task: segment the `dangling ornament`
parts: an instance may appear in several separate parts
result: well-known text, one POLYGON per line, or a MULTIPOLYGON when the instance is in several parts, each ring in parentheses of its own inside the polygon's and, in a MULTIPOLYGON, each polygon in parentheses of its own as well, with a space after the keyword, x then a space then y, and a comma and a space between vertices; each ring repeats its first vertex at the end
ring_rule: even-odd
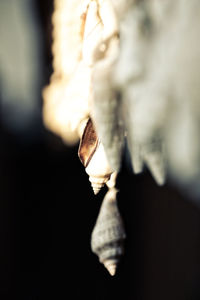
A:
POLYGON ((107 160, 102 143, 100 141, 97 136, 94 126, 91 119, 89 119, 86 125, 81 138, 78 153, 80 160, 84 166, 86 172, 89 176, 89 180, 93 189, 94 193, 97 194, 105 184, 109 180, 111 175, 113 172, 110 167, 107 160))
POLYGON ((92 233, 91 242, 91 247, 93 252, 98 255, 100 263, 103 263, 106 268, 111 275, 115 275, 118 264, 120 260, 120 256, 124 253, 124 247, 123 242, 125 238, 125 232, 122 219, 118 209, 116 196, 118 191, 115 189, 117 173, 112 171, 107 161, 103 146, 98 138, 91 119, 89 118, 82 133, 78 153, 80 159, 85 168, 86 172, 89 176, 94 193, 97 194, 106 183, 108 190, 104 199, 94 228, 92 233))
POLYGON ((117 267, 121 257, 124 252, 124 240, 126 236, 122 219, 117 206, 117 202, 116 195, 118 191, 115 187, 111 187, 108 191, 104 199, 97 219, 96 224, 93 230, 91 240, 91 247, 93 252, 98 255, 100 261, 105 267, 112 276, 115 275, 117 267))

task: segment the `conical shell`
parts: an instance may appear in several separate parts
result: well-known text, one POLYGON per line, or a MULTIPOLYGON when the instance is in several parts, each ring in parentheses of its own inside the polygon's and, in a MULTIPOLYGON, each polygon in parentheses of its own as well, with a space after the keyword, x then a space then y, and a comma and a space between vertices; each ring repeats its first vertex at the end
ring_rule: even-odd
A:
POLYGON ((124 142, 124 131, 123 124, 121 116, 121 102, 117 94, 112 87, 111 79, 113 75, 112 72, 114 62, 118 48, 118 42, 117 38, 113 39, 110 45, 112 51, 103 59, 96 63, 93 72, 92 80, 93 94, 94 98, 91 107, 91 114, 97 129, 98 134, 103 144, 109 163, 114 171, 119 171, 121 163, 121 158, 123 150, 124 142))
POLYGON ((113 172, 110 167, 102 144, 99 140, 92 122, 91 119, 89 119, 84 130, 80 143, 78 153, 79 157, 85 168, 86 173, 89 175, 89 180, 93 189, 94 193, 97 194, 100 190, 110 178, 110 177, 113 172))
POLYGON ((166 165, 165 154, 163 148, 164 148, 162 144, 158 141, 154 146, 154 143, 150 144, 150 143, 144 146, 143 147, 143 158, 146 165, 150 171, 153 177, 157 183, 158 185, 162 185, 165 183, 166 179, 166 165))
POLYGON ((116 91, 114 89, 112 85, 113 70, 119 51, 119 34, 118 22, 114 8, 110 1, 99 1, 99 15, 104 26, 103 31, 102 41, 94 54, 96 59, 92 73, 92 90, 93 96, 91 108, 91 114, 96 126, 98 134, 104 147, 109 163, 114 171, 120 170, 122 152, 124 143, 124 130, 121 115, 121 102, 116 91))
MULTIPOLYGON (((102 178, 100 175, 97 177, 93 176, 89 176, 89 180, 91 183, 92 188, 95 195, 99 193, 98 192, 102 189, 109 179, 110 178, 110 174, 103 174, 102 178)), ((88 174, 87 170, 86 171, 88 174)))
POLYGON ((110 177, 113 172, 111 169, 109 164, 105 153, 104 148, 101 142, 99 142, 98 146, 95 151, 88 165, 85 170, 86 172, 89 176, 89 180, 93 189, 94 193, 97 194, 100 190, 110 178, 110 177))
POLYGON ((123 243, 126 236, 124 227, 123 222, 118 209, 116 199, 117 190, 115 188, 111 188, 107 193, 104 199, 94 228, 92 233, 91 240, 91 247, 93 252, 99 257, 99 261, 103 264, 111 275, 115 275, 118 263, 119 263, 121 255, 123 255, 124 251, 124 247, 123 243))

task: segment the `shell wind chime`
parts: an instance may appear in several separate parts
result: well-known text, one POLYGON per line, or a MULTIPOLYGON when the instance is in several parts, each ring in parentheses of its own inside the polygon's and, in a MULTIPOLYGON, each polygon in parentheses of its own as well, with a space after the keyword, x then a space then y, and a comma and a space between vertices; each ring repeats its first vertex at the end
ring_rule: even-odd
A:
POLYGON ((83 132, 79 147, 78 154, 81 161, 85 168, 87 174, 88 174, 94 193, 97 194, 106 183, 108 190, 102 203, 96 223, 92 233, 91 242, 91 247, 93 252, 98 255, 100 261, 112 276, 115 275, 118 264, 121 256, 124 252, 124 247, 123 243, 126 235, 122 219, 117 206, 117 190, 115 187, 117 173, 112 171, 108 163, 103 146, 98 137, 91 119, 89 119, 83 132))
POLYGON ((110 274, 111 276, 115 275, 117 267, 121 257, 124 253, 124 240, 126 236, 122 220, 117 206, 116 197, 117 191, 115 187, 111 187, 107 193, 104 199, 94 228, 92 233, 91 242, 92 251, 99 256, 99 261, 103 264, 110 274))
POLYGON ((110 274, 114 275, 124 250, 123 243, 126 235, 117 204, 116 178, 121 166, 121 159, 126 141, 131 165, 134 174, 141 173, 147 167, 158 185, 165 185, 167 170, 179 181, 189 186, 194 186, 196 193, 200 195, 199 181, 200 143, 197 137, 200 115, 199 95, 200 79, 198 66, 200 61, 199 48, 199 28, 200 2, 193 0, 189 1, 129 0, 54 0, 53 25, 53 43, 52 47, 54 71, 49 84, 43 91, 43 117, 45 126, 58 135, 69 145, 79 143, 78 156, 84 167, 95 195, 105 186, 108 190, 103 201, 91 238, 91 249, 99 257, 99 261, 107 268, 110 274), (196 119, 191 117, 191 112, 195 112, 196 119), (191 51, 190 43, 196 45, 191 51))
MULTIPOLYGON (((103 201, 98 218, 91 237, 91 247, 93 252, 99 257, 99 261, 104 264, 111 275, 115 274, 120 257, 123 253, 123 241, 125 237, 125 232, 122 220, 117 207, 117 191, 115 187, 115 183, 117 174, 110 165, 103 144, 97 134, 95 126, 99 124, 96 117, 91 115, 96 115, 96 110, 91 108, 95 105, 94 98, 94 90, 92 87, 92 80, 95 63, 100 60, 105 54, 108 42, 113 35, 114 39, 116 35, 116 24, 112 8, 110 1, 100 1, 88 0, 84 1, 74 0, 54 0, 54 11, 52 19, 53 23, 53 47, 52 45, 54 71, 49 86, 45 87, 43 93, 44 103, 43 110, 44 122, 47 127, 62 137, 63 141, 69 144, 75 143, 79 138, 80 140, 78 155, 88 175, 94 194, 97 194, 106 184, 108 191, 103 201)), ((109 122, 107 115, 106 123, 109 122)))
POLYGON ((158 185, 164 185, 167 176, 199 203, 200 191, 200 141, 199 137, 200 119, 200 43, 199 39, 200 25, 200 1, 196 0, 151 0, 54 0, 54 11, 52 17, 53 28, 52 37, 53 71, 49 85, 43 89, 43 118, 45 126, 59 136, 69 145, 79 143, 78 155, 88 176, 95 195, 105 186, 108 188, 91 236, 91 248, 111 275, 115 274, 120 257, 124 252, 125 229, 117 205, 116 177, 121 167, 121 157, 127 144, 128 160, 134 174, 142 173, 146 166, 158 185))

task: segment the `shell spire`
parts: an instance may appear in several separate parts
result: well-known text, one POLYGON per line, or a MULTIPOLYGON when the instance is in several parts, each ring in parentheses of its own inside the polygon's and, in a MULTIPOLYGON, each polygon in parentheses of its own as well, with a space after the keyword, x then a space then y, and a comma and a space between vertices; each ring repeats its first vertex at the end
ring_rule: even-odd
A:
POLYGON ((78 153, 80 160, 84 166, 86 172, 89 176, 89 180, 93 189, 95 195, 97 194, 101 189, 109 180, 113 172, 110 167, 105 153, 104 148, 98 137, 92 121, 90 118, 89 118, 84 129, 80 142, 78 153))
POLYGON ((108 271, 111 276, 114 276, 116 274, 117 266, 117 261, 113 259, 113 260, 111 259, 106 261, 105 261, 104 265, 105 267, 108 271))
POLYGON ((108 191, 103 201, 96 223, 92 233, 91 240, 91 247, 93 252, 99 257, 99 261, 103 264, 110 274, 111 276, 115 275, 120 258, 124 252, 124 247, 123 243, 126 236, 124 227, 123 222, 118 209, 116 199, 117 189, 113 187, 108 190, 108 191))

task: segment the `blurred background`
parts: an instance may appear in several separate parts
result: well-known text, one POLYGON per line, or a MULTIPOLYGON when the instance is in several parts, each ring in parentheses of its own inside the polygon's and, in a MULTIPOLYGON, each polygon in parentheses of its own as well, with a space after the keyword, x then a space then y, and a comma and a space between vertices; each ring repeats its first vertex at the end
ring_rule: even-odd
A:
POLYGON ((158 187, 148 171, 141 175, 133 176, 124 160, 118 181, 120 191, 118 199, 127 234, 125 253, 115 277, 110 276, 90 249, 90 237, 101 203, 105 190, 94 196, 86 174, 77 156, 78 146, 66 146, 60 138, 45 129, 42 119, 42 89, 48 83, 52 72, 51 35, 52 28, 51 19, 53 8, 53 0, 0 0, 0 36, 1 40, 0 51, 0 153, 0 299, 19 299, 23 300, 42 299, 78 299, 105 300, 109 299, 172 300, 200 299, 200 211, 194 202, 174 187, 168 184, 163 187, 158 187))

